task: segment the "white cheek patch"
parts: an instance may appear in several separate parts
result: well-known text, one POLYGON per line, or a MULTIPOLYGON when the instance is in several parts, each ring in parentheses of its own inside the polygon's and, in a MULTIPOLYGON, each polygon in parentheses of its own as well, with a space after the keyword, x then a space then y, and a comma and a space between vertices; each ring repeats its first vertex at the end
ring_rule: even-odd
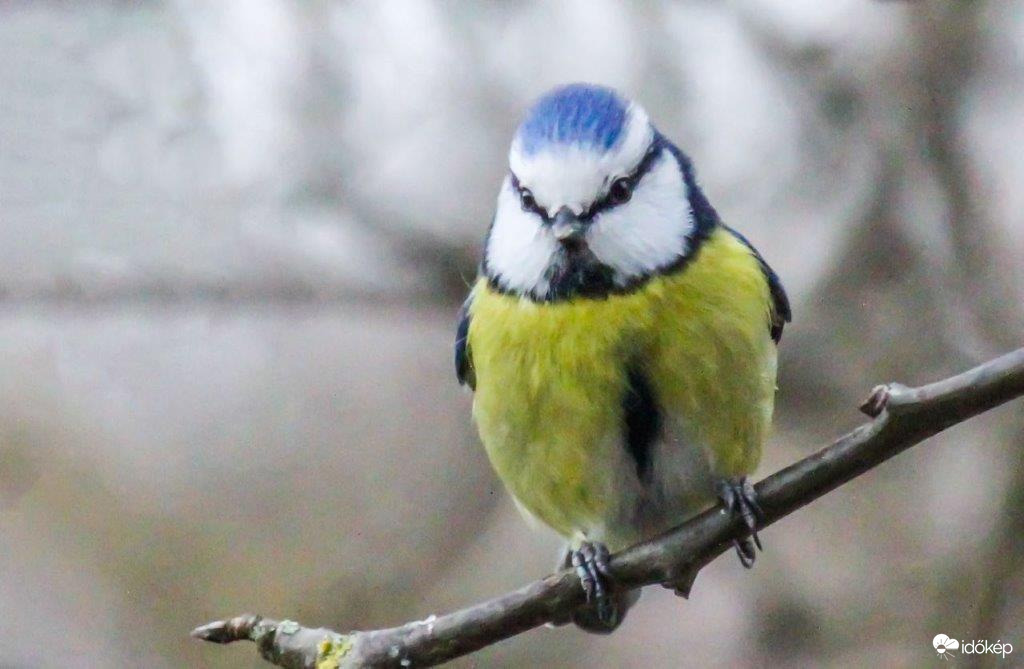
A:
POLYGON ((688 236, 696 226, 689 202, 687 188, 678 164, 666 150, 658 161, 640 181, 630 200, 623 204, 607 210, 597 216, 587 233, 588 245, 598 260, 614 269, 616 283, 623 286, 631 279, 651 273, 657 269, 666 267, 688 251, 688 236))
POLYGON ((527 154, 518 138, 513 142, 509 157, 510 167, 522 186, 530 189, 539 205, 552 213, 564 205, 579 214, 605 193, 610 182, 615 178, 628 175, 642 159, 653 138, 653 131, 646 112, 634 102, 628 107, 623 135, 618 143, 610 150, 571 144, 554 144, 533 154, 527 154))
POLYGON ((518 195, 511 186, 510 179, 506 178, 499 194, 495 217, 485 251, 488 271, 492 277, 497 277, 500 285, 504 288, 512 291, 540 295, 547 294, 548 282, 544 275, 558 249, 558 242, 542 226, 542 221, 537 214, 522 210, 518 195))

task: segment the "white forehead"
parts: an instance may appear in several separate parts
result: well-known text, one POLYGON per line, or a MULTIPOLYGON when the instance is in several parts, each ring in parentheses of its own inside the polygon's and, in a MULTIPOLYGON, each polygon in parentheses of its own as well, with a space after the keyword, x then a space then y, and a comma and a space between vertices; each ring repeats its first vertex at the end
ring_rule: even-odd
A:
POLYGON ((552 143, 530 152, 526 151, 522 137, 518 135, 511 145, 509 157, 510 168, 522 187, 529 188, 539 205, 552 212, 563 206, 567 206, 576 213, 580 213, 606 192, 608 185, 617 178, 631 173, 642 159, 653 139, 653 130, 646 113, 637 103, 630 103, 626 110, 622 133, 610 148, 580 143, 552 143))

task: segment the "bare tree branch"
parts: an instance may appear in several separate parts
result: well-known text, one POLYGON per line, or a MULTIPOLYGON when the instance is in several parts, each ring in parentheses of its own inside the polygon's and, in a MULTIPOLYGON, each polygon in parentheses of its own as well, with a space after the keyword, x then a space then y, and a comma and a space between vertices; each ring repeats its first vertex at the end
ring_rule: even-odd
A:
MULTIPOLYGON (((325 628, 311 629, 292 622, 245 615, 204 625, 191 632, 195 637, 220 644, 246 639, 256 642, 262 656, 275 665, 299 669, 334 669, 371 666, 402 667, 435 665, 469 653, 566 615, 585 601, 576 573, 567 570, 495 599, 453 613, 392 628, 341 634, 325 628)), ((956 376, 915 389, 895 384, 876 388, 861 410, 875 418, 818 452, 766 478, 756 486, 765 515, 759 527, 765 527, 912 446, 949 427, 1024 394, 1024 347, 956 376)), ((683 574, 694 574, 729 547, 733 538, 746 532, 741 522, 716 506, 661 536, 613 556, 610 567, 615 583, 628 588, 679 580, 683 574)))

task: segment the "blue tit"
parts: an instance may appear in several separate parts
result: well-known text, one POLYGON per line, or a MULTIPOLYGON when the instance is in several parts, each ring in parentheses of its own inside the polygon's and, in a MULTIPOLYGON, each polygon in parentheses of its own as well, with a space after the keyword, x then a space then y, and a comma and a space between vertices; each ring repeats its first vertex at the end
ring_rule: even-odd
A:
MULTIPOLYGON (((577 83, 547 93, 533 106, 515 133, 492 224, 487 234, 480 274, 460 312, 455 354, 458 379, 474 390, 473 417, 492 465, 524 513, 552 528, 568 540, 563 564, 576 567, 590 602, 573 619, 586 630, 605 633, 615 628, 634 599, 615 590, 606 573, 608 551, 617 551, 662 532, 721 499, 754 530, 758 508, 747 475, 755 470, 771 425, 776 385, 777 345, 791 314, 787 296, 776 274, 743 236, 723 223, 697 183, 690 159, 654 127, 642 107, 607 88, 577 83)), ((742 563, 749 568, 755 557, 754 544, 747 538, 735 544, 742 563)))

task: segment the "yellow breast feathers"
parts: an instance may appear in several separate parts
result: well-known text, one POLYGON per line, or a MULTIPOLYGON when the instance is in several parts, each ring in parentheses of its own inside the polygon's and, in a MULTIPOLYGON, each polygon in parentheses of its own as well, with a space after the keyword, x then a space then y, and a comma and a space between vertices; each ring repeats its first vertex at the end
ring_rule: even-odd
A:
POLYGON ((543 304, 493 291, 482 278, 470 295, 467 342, 475 384, 474 415, 483 442, 497 472, 523 507, 564 535, 571 536, 619 512, 614 507, 623 477, 637 474, 622 472, 624 422, 623 399, 629 389, 630 370, 640 369, 659 407, 686 434, 676 435, 681 448, 704 448, 716 476, 746 475, 756 467, 772 416, 776 371, 776 349, 770 333, 772 293, 765 270, 751 248, 726 229, 717 227, 681 271, 653 278, 633 292, 600 299, 577 299, 543 304))

